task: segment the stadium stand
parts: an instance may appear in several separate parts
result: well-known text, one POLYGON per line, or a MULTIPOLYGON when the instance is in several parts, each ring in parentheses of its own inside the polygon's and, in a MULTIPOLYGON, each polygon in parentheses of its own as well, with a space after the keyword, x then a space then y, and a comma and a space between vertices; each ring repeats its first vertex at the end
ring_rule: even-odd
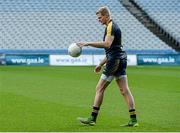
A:
POLYGON ((180 43, 180 1, 178 0, 150 0, 152 1, 146 0, 133 0, 152 18, 164 31, 165 29, 165 32, 169 33, 172 37, 176 39, 176 41, 180 43))
POLYGON ((124 8, 118 0, 100 0, 102 1, 94 0, 65 0, 67 1, 53 0, 0 0, 0 21, 1 19, 0 28, 0 49, 3 50, 42 50, 55 49, 53 50, 62 49, 67 49, 68 45, 73 42, 84 41, 89 41, 102 40, 103 34, 103 27, 96 21, 96 17, 95 12, 99 6, 105 5, 109 6, 111 10, 113 15, 113 19, 118 23, 122 30, 123 42, 125 49, 130 50, 156 50, 160 51, 165 50, 173 51, 172 49, 152 33, 145 27, 133 16, 124 8))

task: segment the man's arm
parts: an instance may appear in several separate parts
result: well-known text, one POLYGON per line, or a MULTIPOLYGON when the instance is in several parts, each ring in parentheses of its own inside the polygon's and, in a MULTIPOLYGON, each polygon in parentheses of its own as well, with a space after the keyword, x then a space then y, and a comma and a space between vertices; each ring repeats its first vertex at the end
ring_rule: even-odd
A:
POLYGON ((99 63, 100 64, 96 66, 94 72, 99 73, 100 72, 103 65, 107 62, 107 58, 106 57, 99 63))
POLYGON ((114 39, 114 36, 107 35, 105 38, 105 41, 99 42, 82 42, 78 43, 81 47, 86 46, 90 46, 98 48, 109 48, 111 45, 114 39))

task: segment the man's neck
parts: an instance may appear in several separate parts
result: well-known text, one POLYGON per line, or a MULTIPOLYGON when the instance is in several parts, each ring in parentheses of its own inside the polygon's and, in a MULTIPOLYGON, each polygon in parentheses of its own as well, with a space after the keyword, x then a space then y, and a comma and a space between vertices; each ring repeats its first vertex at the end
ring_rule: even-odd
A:
POLYGON ((108 25, 112 20, 110 17, 106 24, 107 27, 108 25))

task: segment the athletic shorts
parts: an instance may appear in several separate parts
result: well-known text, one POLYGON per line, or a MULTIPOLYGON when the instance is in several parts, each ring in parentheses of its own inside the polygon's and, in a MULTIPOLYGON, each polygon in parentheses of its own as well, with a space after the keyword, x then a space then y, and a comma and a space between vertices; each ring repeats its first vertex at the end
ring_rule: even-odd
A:
POLYGON ((126 76, 126 75, 127 59, 114 59, 107 61, 106 66, 104 68, 103 72, 101 76, 101 80, 102 79, 106 80, 110 82, 112 81, 114 77, 117 79, 119 79, 121 77, 126 76))

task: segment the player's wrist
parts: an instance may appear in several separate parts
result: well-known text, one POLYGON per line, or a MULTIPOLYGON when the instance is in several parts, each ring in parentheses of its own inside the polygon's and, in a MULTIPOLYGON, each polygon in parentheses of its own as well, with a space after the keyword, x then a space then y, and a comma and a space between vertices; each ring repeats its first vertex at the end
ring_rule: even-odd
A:
POLYGON ((90 43, 88 42, 86 42, 85 46, 89 46, 90 43))

